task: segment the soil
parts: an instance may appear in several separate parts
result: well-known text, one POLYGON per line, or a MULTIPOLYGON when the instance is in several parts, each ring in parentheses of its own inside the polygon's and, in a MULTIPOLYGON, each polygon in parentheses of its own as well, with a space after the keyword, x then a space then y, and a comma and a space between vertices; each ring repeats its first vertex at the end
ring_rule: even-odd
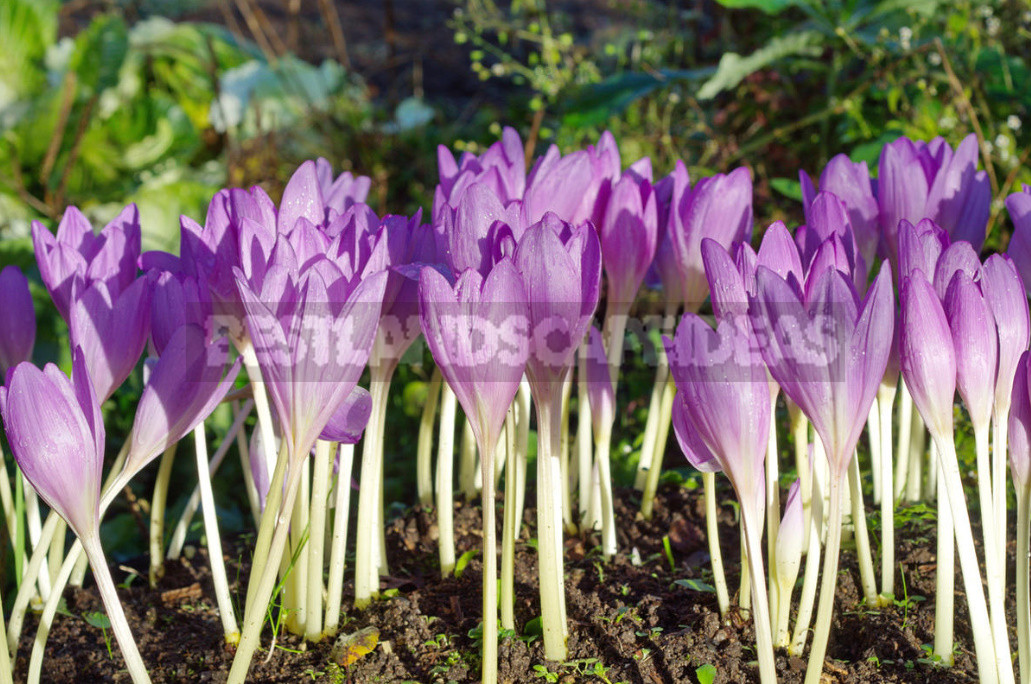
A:
MULTIPOLYGON (((499 682, 618 682, 656 684, 698 681, 696 670, 707 664, 715 668, 715 682, 758 682, 752 622, 735 607, 721 619, 713 592, 692 590, 676 580, 711 581, 704 532, 704 511, 701 491, 672 486, 661 489, 652 521, 641 520, 633 490, 617 492, 619 554, 609 563, 602 562, 595 538, 566 537, 566 589, 570 631, 568 662, 547 663, 539 639, 524 636, 525 626, 538 615, 536 553, 530 541, 535 529, 533 509, 528 509, 517 552, 516 621, 520 636, 506 636, 500 647, 499 682), (669 536, 672 568, 662 542, 669 536)), ((378 630, 377 646, 345 668, 333 662, 332 639, 306 647, 297 637, 281 634, 271 649, 272 635, 268 625, 251 669, 253 682, 479 682, 478 648, 469 633, 479 625, 481 576, 478 556, 471 559, 460 577, 439 577, 434 514, 416 507, 390 523, 387 539, 391 575, 382 579, 383 598, 362 612, 346 610, 341 633, 351 634, 370 627, 378 630)), ((965 602, 956 595, 956 665, 946 670, 928 659, 925 645, 933 641, 933 599, 935 566, 934 525, 917 517, 898 530, 899 594, 898 606, 874 610, 862 605, 855 562, 847 546, 843 552, 824 682, 950 682, 977 681, 965 602)), ((225 682, 234 651, 223 640, 205 553, 201 548, 189 559, 169 563, 156 591, 141 578, 120 591, 132 629, 155 682, 225 682)), ((117 645, 106 646, 104 633, 79 617, 104 608, 88 582, 86 588, 66 591, 68 616, 58 616, 47 645, 43 682, 129 682, 117 645)), ((721 510, 721 541, 732 591, 738 586, 739 539, 728 492, 721 510)), ((479 548, 481 540, 479 507, 456 503, 456 543, 458 555, 479 548)), ((776 661, 780 682, 802 682, 807 661, 778 653, 776 661)), ((229 578, 246 578, 248 540, 237 540, 237 548, 226 554, 229 578)), ((23 681, 36 625, 32 615, 27 618, 18 653, 16 681, 23 681)), ((132 563, 145 578, 146 558, 132 563)), ((125 564, 115 571, 116 582, 126 579, 125 564)), ((349 581, 345 587, 345 606, 353 595, 349 581)), ((232 589, 243 592, 242 579, 232 589)))

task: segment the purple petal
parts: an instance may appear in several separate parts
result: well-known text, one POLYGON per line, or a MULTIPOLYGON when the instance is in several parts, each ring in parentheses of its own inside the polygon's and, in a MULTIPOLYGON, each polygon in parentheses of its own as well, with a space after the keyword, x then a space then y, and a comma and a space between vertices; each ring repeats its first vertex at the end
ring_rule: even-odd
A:
POLYGON ((33 303, 27 279, 18 267, 12 265, 4 268, 0 273, 0 301, 3 305, 0 309, 0 377, 6 376, 7 370, 31 358, 36 334, 36 321, 33 303))
POLYGON ((986 428, 991 417, 994 395, 999 342, 993 315, 978 286, 966 272, 961 270, 956 272, 949 285, 944 300, 944 308, 951 330, 956 355, 957 373, 957 388, 970 414, 975 428, 986 428))
POLYGON ((941 302, 921 271, 916 270, 902 283, 902 303, 900 348, 901 372, 915 404, 928 427, 936 435, 951 435, 953 426, 952 409, 956 385, 956 359, 951 333, 941 302))

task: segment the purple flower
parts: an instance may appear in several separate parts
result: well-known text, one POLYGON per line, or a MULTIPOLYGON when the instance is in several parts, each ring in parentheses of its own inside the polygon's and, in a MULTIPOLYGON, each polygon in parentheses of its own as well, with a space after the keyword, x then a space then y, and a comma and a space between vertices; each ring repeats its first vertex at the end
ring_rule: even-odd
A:
POLYGON ((63 517, 80 537, 95 532, 99 524, 99 499, 105 440, 105 433, 98 400, 86 371, 84 356, 76 349, 73 359, 73 377, 71 381, 55 365, 49 364, 41 371, 30 363, 22 363, 8 372, 6 386, 0 388, 0 412, 14 457, 22 472, 46 503, 63 517))
POLYGON ((106 401, 129 376, 141 356, 150 333, 151 290, 149 277, 142 277, 120 292, 110 290, 105 280, 98 280, 81 292, 74 290, 69 322, 69 333, 72 346, 82 350, 88 372, 101 402, 106 401))
POLYGON ((438 145, 438 156, 439 184, 435 192, 433 214, 434 219, 438 220, 446 206, 456 207, 467 189, 474 184, 481 184, 489 188, 504 206, 514 201, 523 199, 526 185, 526 163, 523 145, 517 132, 508 126, 504 128, 501 140, 494 143, 480 157, 466 151, 456 163, 454 156, 446 146, 438 145))
MULTIPOLYGON (((845 205, 859 253, 868 267, 873 265, 879 242, 878 220, 879 208, 872 189, 870 177, 866 162, 853 163, 845 154, 839 154, 832 158, 822 172, 819 181, 819 190, 832 193, 842 201, 845 205)), ((799 174, 801 182, 806 223, 811 224, 813 219, 810 210, 817 195, 817 191, 808 175, 803 170, 799 174)))
POLYGON ((305 456, 345 399, 349 396, 366 365, 380 318, 387 274, 381 271, 363 278, 348 281, 327 258, 303 271, 294 271, 275 262, 267 273, 260 291, 253 290, 241 273, 237 272, 240 294, 246 309, 246 322, 264 379, 277 412, 292 459, 305 456))
POLYGON ((899 282, 903 281, 916 270, 921 270, 927 278, 933 279, 936 272, 939 259, 944 251, 950 246, 951 242, 946 232, 930 219, 924 219, 915 225, 904 219, 898 224, 898 260, 899 282))
POLYGON ((501 243, 506 240, 518 242, 527 226, 520 203, 516 202, 505 205, 487 185, 476 184, 469 187, 463 194, 456 207, 446 207, 441 213, 434 227, 438 234, 443 260, 454 274, 472 268, 484 276, 489 272, 497 260, 501 243))
POLYGON ((156 274, 151 297, 150 331, 154 354, 160 356, 177 330, 186 324, 193 324, 201 327, 209 340, 213 334, 212 307, 210 296, 206 286, 195 278, 182 273, 164 272, 156 274))
POLYGON ((1021 192, 1010 194, 1005 201, 1009 214, 1014 225, 1014 229, 1006 252, 1014 262, 1024 284, 1025 288, 1031 288, 1031 186, 1024 185, 1021 192))
POLYGON ((607 131, 601 135, 598 145, 563 156, 553 144, 542 157, 538 159, 529 173, 524 198, 524 208, 528 224, 536 223, 549 211, 556 213, 561 219, 575 225, 590 219, 597 227, 601 224, 612 185, 620 178, 621 160, 613 135, 607 131))
POLYGON ((365 203, 371 186, 371 179, 366 176, 355 176, 349 172, 344 172, 334 178, 331 164, 325 159, 321 157, 315 160, 317 180, 324 204, 327 210, 327 216, 331 218, 333 213, 342 214, 354 203, 365 203))
POLYGON ((999 352, 998 369, 995 379, 995 411, 999 417, 1004 416, 1010 396, 1016 366, 1020 355, 1028 346, 1031 329, 1029 318, 1028 301, 1020 277, 1012 260, 1005 255, 995 254, 986 259, 981 269, 981 289, 993 315, 998 333, 998 346, 999 352))
POLYGON ((1031 479, 1031 398, 1029 394, 1030 384, 1028 367, 1031 362, 1031 354, 1025 350, 1020 356, 1016 369, 1012 390, 1008 428, 1009 461, 1014 482, 1018 489, 1026 487, 1031 479))
POLYGON ((756 294, 750 303, 750 317, 759 341, 759 347, 771 374, 785 392, 806 414, 824 443, 834 476, 842 476, 854 450, 888 361, 894 324, 894 302, 888 270, 883 267, 863 300, 859 299, 851 279, 836 269, 825 270, 804 298, 782 278, 761 265, 756 272, 756 294))
POLYGON ((557 394, 572 365, 574 355, 589 327, 599 300, 601 268, 601 253, 597 235, 589 223, 572 228, 549 212, 542 220, 527 230, 515 251, 514 262, 521 276, 529 300, 530 350, 526 371, 537 401, 548 401, 557 394))
POLYGON ((944 298, 944 309, 951 332, 956 359, 957 387, 969 412, 974 428, 986 428, 990 421, 994 400, 995 382, 999 352, 999 342, 994 317, 980 287, 966 271, 958 270, 952 278, 944 298))
POLYGON ((239 357, 223 378, 228 352, 226 338, 209 342, 203 329, 193 324, 186 324, 179 327, 171 336, 154 366, 139 402, 130 438, 132 446, 125 467, 126 476, 130 477, 148 464, 151 460, 188 434, 215 409, 232 386, 240 367, 239 357))
POLYGON ((941 301, 921 270, 915 270, 902 282, 901 303, 900 365, 903 377, 916 406, 933 434, 951 436, 953 425, 953 402, 956 385, 956 358, 952 335, 941 301))
POLYGON ((931 218, 946 231, 953 240, 967 240, 979 251, 983 243, 990 210, 990 187, 986 172, 977 170, 978 151, 976 137, 971 134, 964 139, 955 151, 940 137, 926 143, 902 137, 884 147, 880 158, 877 196, 880 208, 880 221, 890 257, 894 263, 897 257, 899 220, 905 219, 913 223, 925 218, 931 218))
POLYGON ((650 181, 628 169, 614 185, 602 219, 598 227, 604 267, 608 283, 607 299, 611 303, 627 310, 633 302, 655 254, 658 235, 658 218, 655 192, 650 181))
POLYGON ((32 223, 32 234, 36 258, 42 279, 62 317, 68 320, 71 304, 73 284, 79 279, 83 288, 102 280, 113 294, 117 294, 133 283, 137 273, 137 262, 140 256, 141 235, 138 210, 135 204, 130 204, 96 236, 93 231, 92 225, 76 207, 69 207, 60 221, 56 237, 38 221, 32 223))
POLYGON ((708 238, 728 249, 733 242, 750 240, 752 231, 752 183, 748 169, 741 167, 726 175, 722 174, 699 180, 692 189, 689 184, 686 168, 678 161, 673 173, 668 217, 666 222, 660 222, 660 248, 656 254, 656 262, 660 275, 667 286, 678 285, 680 289, 667 295, 685 304, 693 312, 701 305, 708 293, 701 253, 701 242, 708 238))
POLYGON ((529 348, 529 331, 527 325, 527 298, 522 278, 509 258, 500 261, 485 278, 472 268, 463 272, 453 287, 433 268, 424 268, 420 281, 420 310, 423 332, 437 365, 469 418, 478 443, 486 448, 497 443, 503 423, 525 369, 529 348))
POLYGON ((674 429, 687 457, 696 468, 707 472, 722 471, 728 476, 743 507, 748 507, 751 513, 760 514, 764 498, 764 462, 768 441, 771 405, 766 367, 750 343, 751 338, 729 322, 723 322, 714 330, 697 315, 689 313, 682 318, 673 340, 664 340, 678 394, 674 409, 674 429))
POLYGON ((6 375, 7 370, 22 362, 30 360, 36 335, 36 318, 28 281, 20 269, 13 265, 3 268, 0 272, 0 300, 4 303, 0 310, 0 374, 6 375))

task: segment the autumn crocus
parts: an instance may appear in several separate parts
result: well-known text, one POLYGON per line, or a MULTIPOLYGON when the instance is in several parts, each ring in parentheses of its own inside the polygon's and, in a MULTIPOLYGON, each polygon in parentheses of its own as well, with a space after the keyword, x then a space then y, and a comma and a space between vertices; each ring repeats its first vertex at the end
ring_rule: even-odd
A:
POLYGON ((303 471, 304 460, 342 401, 350 394, 366 364, 379 321, 387 275, 383 271, 361 278, 348 279, 326 259, 311 264, 303 271, 292 268, 286 252, 281 252, 284 263, 273 265, 266 274, 261 292, 252 290, 242 272, 236 271, 240 293, 247 310, 247 324, 262 372, 278 414, 285 452, 277 460, 256 544, 256 557, 266 559, 265 564, 256 564, 252 573, 241 641, 230 673, 229 682, 243 682, 255 649, 287 539, 289 521, 280 518, 280 511, 292 510, 303 471))
MULTIPOLYGON (((571 370, 576 350, 583 339, 598 303, 601 271, 601 253, 598 238, 589 223, 572 227, 550 213, 524 233, 515 252, 514 261, 523 282, 529 303, 530 352, 525 369, 536 408, 540 444, 537 463, 539 537, 542 549, 561 549, 562 510, 559 460, 562 412, 562 388, 571 370)), ((549 659, 562 660, 565 656, 565 643, 564 594, 561 553, 555 557, 542 551, 540 568, 541 596, 546 652, 549 659)), ((603 464, 602 487, 603 505, 609 518, 613 517, 607 458, 603 464)), ((609 557, 614 551, 614 530, 604 530, 612 535, 603 540, 604 553, 609 557)))
POLYGON ((36 317, 27 279, 18 267, 11 265, 0 270, 0 301, 5 302, 0 312, 0 373, 6 374, 7 370, 24 361, 30 360, 34 344, 36 331, 36 317))
MULTIPOLYGON (((472 268, 463 272, 453 287, 436 269, 424 268, 420 281, 420 313, 424 335, 437 364, 469 419, 482 457, 483 547, 483 637, 482 682, 494 682, 497 677, 497 556, 494 505, 494 455, 506 416, 526 367, 529 345, 527 297, 522 278, 510 259, 504 258, 496 264, 485 278, 472 268)), ((549 549, 542 533, 541 544, 542 565, 549 551, 558 552, 557 548, 549 549)))
POLYGON ((766 456, 770 424, 769 386, 765 364, 754 352, 750 336, 729 322, 722 322, 715 331, 697 315, 687 313, 681 321, 673 341, 666 338, 665 345, 678 392, 673 411, 674 430, 689 461, 699 470, 725 473, 733 486, 739 502, 747 552, 761 680, 766 684, 776 681, 770 618, 762 557, 761 532, 763 524, 765 491, 763 462, 766 456))
POLYGON ((804 300, 798 291, 775 273, 760 265, 756 272, 756 295, 750 302, 750 319, 760 341, 760 348, 770 372, 783 390, 806 414, 823 443, 830 468, 830 513, 819 608, 807 677, 808 684, 819 682, 829 635, 841 533, 841 489, 860 434, 886 368, 894 323, 894 304, 888 270, 884 265, 862 302, 858 297, 850 277, 833 268, 825 270, 804 300))
MULTIPOLYGON (((820 174, 818 191, 832 193, 846 205, 849 219, 859 252, 868 267, 873 265, 880 240, 880 234, 878 224, 879 208, 872 186, 867 162, 852 162, 847 155, 839 154, 831 159, 820 174)), ((806 225, 812 222, 811 209, 817 196, 817 187, 804 171, 799 171, 806 225)))
MULTIPOLYGON (((1013 680, 1008 657, 1008 643, 995 643, 984 594, 953 442, 953 400, 956 384, 956 357, 951 332, 941 302, 921 270, 915 270, 903 281, 900 347, 901 370, 914 402, 927 425, 938 451, 938 465, 954 524, 954 531, 971 620, 981 681, 1013 680)), ((950 618, 947 624, 936 624, 936 631, 947 632, 951 622, 950 618)), ((946 609, 951 616, 951 606, 939 604, 937 613, 946 609)), ((951 653, 950 645, 943 657, 951 653)))
POLYGON ((73 376, 71 380, 51 363, 42 371, 29 363, 20 364, 8 372, 6 386, 0 389, 0 411, 14 456, 22 472, 46 503, 64 519, 78 536, 89 560, 116 638, 134 682, 150 682, 147 671, 134 641, 107 565, 100 539, 100 492, 105 440, 105 433, 98 399, 87 374, 83 354, 76 350, 73 363, 73 376))
POLYGON ((82 288, 102 280, 115 297, 132 283, 137 275, 137 261, 140 256, 141 234, 138 209, 135 204, 129 204, 98 234, 94 233, 93 227, 79 209, 73 206, 66 210, 59 224, 56 236, 35 220, 32 225, 32 236, 36 258, 41 277, 51 296, 59 313, 67 320, 71 309, 73 284, 78 280, 82 288))
POLYGON ((1031 575, 1029 571, 1029 554, 1031 550, 1031 402, 1028 367, 1031 362, 1031 355, 1025 350, 1019 359, 1012 388, 1012 399, 1009 416, 1008 433, 1010 468, 1016 493, 1017 508, 1016 611, 1020 682, 1031 682, 1031 602, 1029 598, 1031 575))
MULTIPOLYGON (((747 242, 751 237, 753 225, 752 204, 752 181, 748 169, 741 167, 729 173, 701 179, 691 187, 685 165, 678 161, 672 174, 655 185, 658 202, 658 231, 655 263, 665 294, 664 331, 672 327, 680 306, 689 312, 696 312, 709 293, 700 243, 710 239, 727 250, 734 242, 747 242)), ((650 518, 669 426, 672 388, 668 386, 668 362, 660 351, 638 472, 647 471, 642 493, 641 510, 645 518, 650 518)))
POLYGON ((69 334, 72 345, 82 349, 89 374, 101 400, 106 401, 128 377, 136 365, 146 345, 150 332, 150 279, 141 276, 123 290, 112 289, 107 282, 100 280, 80 291, 78 285, 73 290, 69 322, 69 334))

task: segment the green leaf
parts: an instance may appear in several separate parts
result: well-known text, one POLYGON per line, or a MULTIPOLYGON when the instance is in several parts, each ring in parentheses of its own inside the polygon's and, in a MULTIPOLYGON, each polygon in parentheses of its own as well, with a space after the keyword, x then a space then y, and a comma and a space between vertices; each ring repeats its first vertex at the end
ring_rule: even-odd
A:
POLYGON ((628 72, 609 77, 601 82, 584 87, 567 99, 565 105, 566 113, 562 123, 567 126, 582 127, 603 124, 611 117, 619 114, 634 102, 678 81, 700 80, 709 76, 715 71, 712 67, 700 69, 677 71, 666 70, 652 73, 638 72, 628 72))
POLYGON ((674 581, 675 584, 693 591, 708 593, 715 593, 716 591, 715 587, 703 581, 695 579, 679 579, 674 581))
POLYGON ((800 181, 787 178, 780 177, 771 179, 770 184, 773 189, 784 196, 797 201, 802 201, 802 195, 800 181))
POLYGON ((695 669, 696 675, 700 684, 713 684, 718 670, 712 665, 707 663, 695 669))
POLYGON ((763 47, 749 55, 744 57, 735 53, 725 53, 722 57, 715 74, 702 85, 697 94, 699 100, 711 99, 720 93, 735 87, 747 76, 769 66, 786 57, 797 56, 816 57, 822 50, 823 36, 815 31, 801 31, 783 36, 774 37, 763 47))
POLYGON ((777 14, 790 7, 796 6, 800 4, 797 0, 716 0, 719 4, 731 9, 758 9, 768 14, 773 15, 777 14))
POLYGON ((98 93, 117 84, 119 73, 129 48, 128 29, 123 19, 115 15, 103 15, 97 17, 75 40, 75 49, 69 65, 77 75, 82 85, 98 93))
POLYGON ((460 578, 471 559, 476 556, 479 552, 477 549, 471 549, 461 555, 458 559, 455 566, 454 572, 455 578, 460 578))
POLYGON ((47 49, 56 39, 59 4, 53 0, 3 0, 0 4, 0 90, 0 111, 23 96, 32 92, 45 83, 45 75, 42 62, 47 49))
POLYGON ((107 615, 102 612, 97 611, 97 612, 88 613, 83 616, 86 622, 90 625, 97 628, 106 629, 111 628, 111 624, 107 615))

